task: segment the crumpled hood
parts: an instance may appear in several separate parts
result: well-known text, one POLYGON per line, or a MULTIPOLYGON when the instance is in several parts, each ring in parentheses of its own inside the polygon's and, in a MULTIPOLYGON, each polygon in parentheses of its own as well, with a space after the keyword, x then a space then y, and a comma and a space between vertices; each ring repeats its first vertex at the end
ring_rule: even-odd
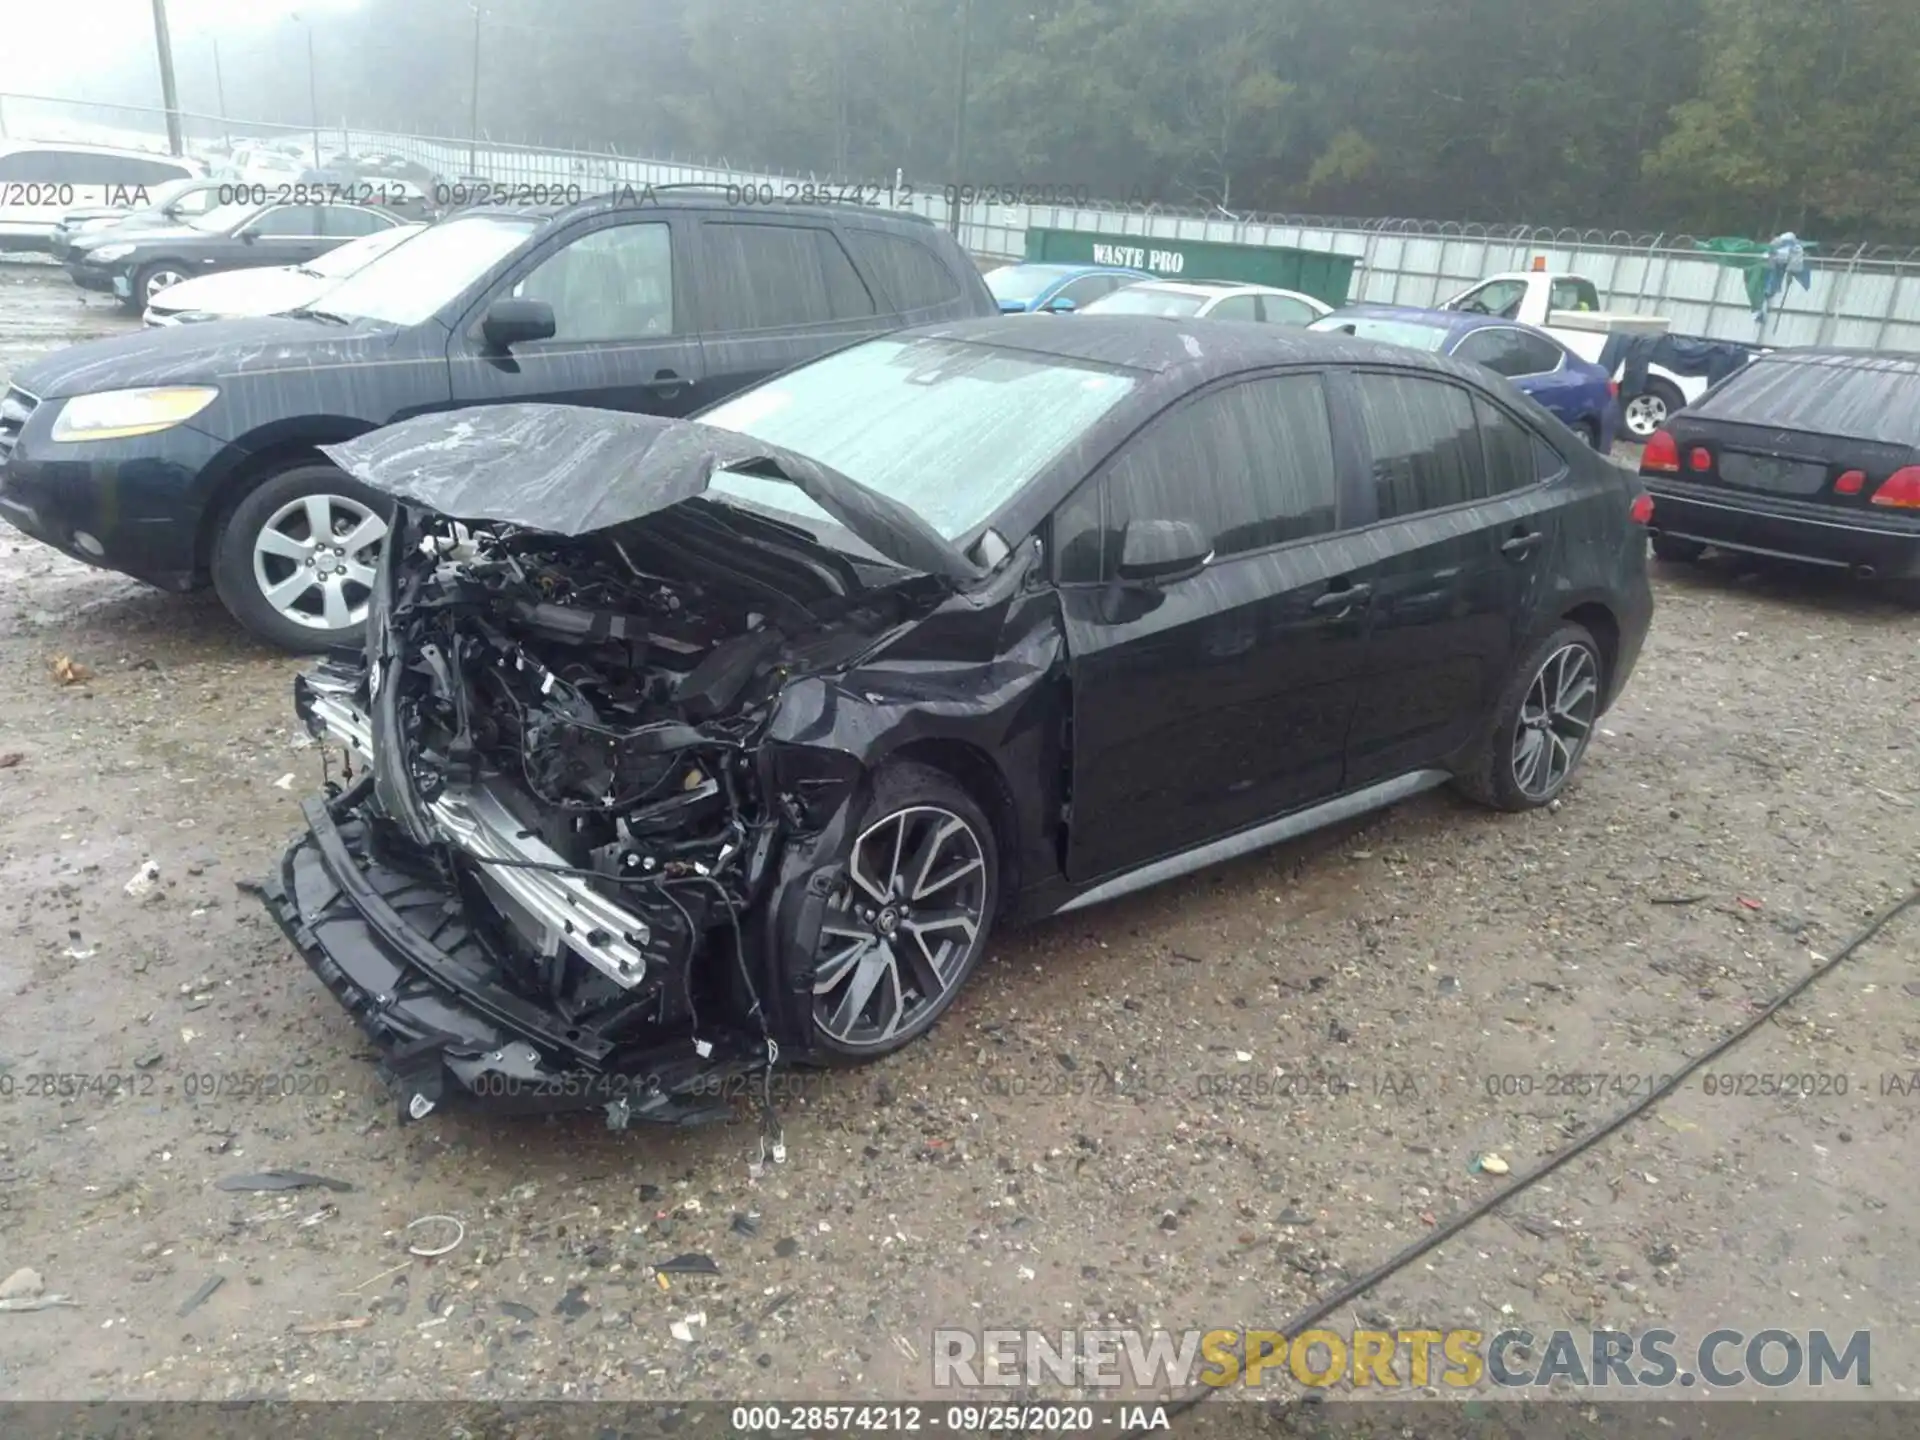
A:
POLYGON ((461 521, 512 524, 572 538, 635 520, 704 494, 716 470, 736 469, 786 480, 880 554, 912 570, 966 584, 984 573, 908 508, 809 458, 744 435, 695 422, 584 407, 526 402, 419 416, 322 450, 348 474, 371 488, 461 521))

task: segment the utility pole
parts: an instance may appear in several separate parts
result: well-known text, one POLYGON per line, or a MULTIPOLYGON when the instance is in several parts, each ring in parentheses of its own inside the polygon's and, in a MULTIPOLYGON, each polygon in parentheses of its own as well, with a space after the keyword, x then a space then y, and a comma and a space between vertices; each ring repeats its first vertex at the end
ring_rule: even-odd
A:
POLYGON ((961 0, 960 17, 960 37, 951 175, 949 194, 949 229, 958 238, 960 231, 960 195, 965 186, 966 142, 966 122, 970 35, 971 0, 961 0))
POLYGON ((316 171, 322 166, 319 115, 317 101, 317 88, 315 74, 313 33, 310 22, 306 29, 310 100, 310 113, 313 129, 313 161, 316 171))
POLYGON ((472 74, 470 90, 470 142, 468 176, 478 176, 477 151, 479 96, 478 89, 480 72, 481 10, 476 3, 472 8, 474 24, 472 48, 472 74))
POLYGON ((313 151, 313 166, 317 171, 321 166, 320 121, 317 100, 317 87, 315 77, 314 49, 312 25, 297 12, 290 12, 288 18, 305 29, 306 38, 313 151))
POLYGON ((169 152, 177 157, 184 154, 181 118, 178 103, 169 30, 164 0, 152 0, 152 6, 163 102, 166 112, 169 152))
POLYGON ((218 43, 216 37, 212 42, 212 53, 218 111, 221 121, 224 138, 231 149, 231 136, 227 121, 227 112, 224 100, 224 88, 218 43))

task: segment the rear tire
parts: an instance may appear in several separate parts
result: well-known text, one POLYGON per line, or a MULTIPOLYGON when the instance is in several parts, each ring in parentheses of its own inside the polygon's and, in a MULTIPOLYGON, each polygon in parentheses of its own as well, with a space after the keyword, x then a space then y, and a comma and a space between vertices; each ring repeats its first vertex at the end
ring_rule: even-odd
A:
POLYGON ((1472 800, 1500 811, 1519 812, 1547 805, 1562 795, 1582 757, 1599 718, 1605 675, 1604 657, 1590 632, 1578 624, 1564 622, 1527 651, 1496 702, 1487 729, 1465 769, 1455 777, 1456 788, 1472 800))
POLYGON ((274 645, 298 653, 320 652, 335 646, 356 644, 362 634, 367 603, 392 503, 323 461, 300 461, 264 477, 237 501, 219 523, 211 566, 215 589, 232 615, 251 632, 274 645))
POLYGON ((862 1063, 895 1052, 927 1032, 949 1008, 984 953, 999 900, 998 850, 992 825, 971 796, 947 774, 917 763, 887 764, 876 774, 841 891, 831 898, 813 963, 812 1027, 823 1060, 840 1064, 862 1063))
POLYGON ((1642 444, 1685 405, 1684 396, 1670 382, 1650 376, 1642 393, 1622 402, 1622 423, 1630 439, 1642 444))
POLYGON ((1601 449, 1600 428, 1598 422, 1590 419, 1583 419, 1577 423, 1575 427, 1576 431, 1590 448, 1597 452, 1601 449))
POLYGON ((1702 556, 1706 547, 1704 543, 1656 533, 1651 538, 1651 548, 1656 558, 1669 563, 1684 564, 1696 561, 1702 556))

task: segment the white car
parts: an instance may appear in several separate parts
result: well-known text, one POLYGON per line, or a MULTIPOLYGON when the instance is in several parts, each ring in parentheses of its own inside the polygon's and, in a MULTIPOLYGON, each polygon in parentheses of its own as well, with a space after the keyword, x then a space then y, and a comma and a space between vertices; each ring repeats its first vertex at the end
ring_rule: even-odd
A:
POLYGON ((1154 280, 1131 284, 1093 301, 1080 310, 1080 314, 1127 314, 1236 320, 1303 327, 1332 312, 1332 307, 1312 296, 1288 290, 1240 282, 1182 282, 1154 280))
POLYGON ((48 250, 56 227, 70 211, 103 209, 131 211, 150 205, 152 193, 169 182, 198 177, 205 172, 199 161, 155 152, 79 144, 44 142, 0 142, 0 250, 48 250))
POLYGON ((283 314, 310 304, 351 275, 427 227, 422 224, 399 225, 349 242, 302 265, 234 270, 182 281, 159 292, 146 308, 143 318, 147 326, 166 326, 229 318, 283 314))

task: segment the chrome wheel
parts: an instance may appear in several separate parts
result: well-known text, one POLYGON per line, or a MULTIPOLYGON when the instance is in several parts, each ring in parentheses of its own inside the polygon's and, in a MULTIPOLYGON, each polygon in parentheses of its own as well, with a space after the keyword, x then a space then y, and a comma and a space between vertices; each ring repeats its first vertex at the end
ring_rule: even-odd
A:
POLYGON ((264 598, 281 616, 304 627, 322 630, 340 630, 364 621, 378 559, 378 550, 389 526, 364 503, 339 495, 314 494, 292 500, 273 513, 256 537, 253 548, 253 575, 264 598))
POLYGON ((1669 419, 1669 408, 1664 398, 1657 393, 1647 392, 1636 396, 1624 406, 1623 417, 1628 430, 1636 439, 1645 441, 1669 419))
POLYGON ((984 926, 990 881, 982 841, 967 821, 945 808, 909 805, 877 821, 855 841, 845 891, 831 903, 822 930, 813 988, 815 1025, 843 1049, 884 1049, 930 1021, 957 987, 984 926))
POLYGON ((146 279, 142 298, 149 305, 160 292, 182 281, 186 278, 181 271, 165 267, 161 267, 151 272, 146 279))
POLYGON ((1512 775, 1522 794, 1535 801, 1549 798, 1562 788, 1589 740, 1598 700, 1598 666, 1592 651, 1582 644, 1566 644, 1549 655, 1531 682, 1521 706, 1512 749, 1512 775))

